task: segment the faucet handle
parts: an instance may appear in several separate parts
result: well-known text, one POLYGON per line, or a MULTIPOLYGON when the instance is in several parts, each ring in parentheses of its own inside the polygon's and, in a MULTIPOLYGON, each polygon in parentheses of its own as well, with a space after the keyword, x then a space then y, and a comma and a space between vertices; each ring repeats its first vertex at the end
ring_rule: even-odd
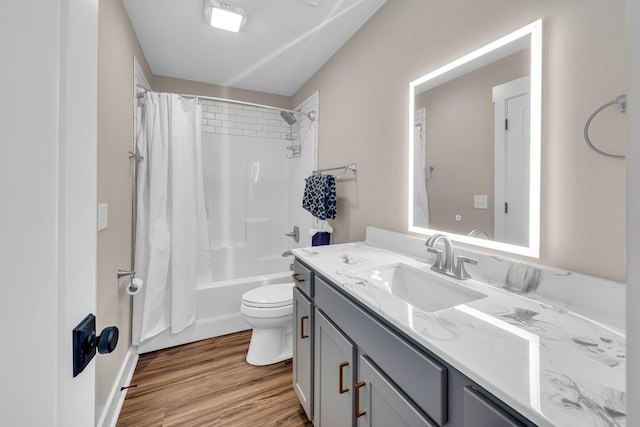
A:
POLYGON ((464 264, 466 263, 474 265, 477 265, 478 263, 477 259, 472 258, 461 255, 456 257, 455 275, 457 279, 463 280, 471 278, 471 276, 466 270, 464 264))
POLYGON ((427 251, 431 253, 436 254, 436 259, 432 267, 436 267, 441 270, 443 261, 442 258, 443 251, 430 246, 427 246, 427 251))

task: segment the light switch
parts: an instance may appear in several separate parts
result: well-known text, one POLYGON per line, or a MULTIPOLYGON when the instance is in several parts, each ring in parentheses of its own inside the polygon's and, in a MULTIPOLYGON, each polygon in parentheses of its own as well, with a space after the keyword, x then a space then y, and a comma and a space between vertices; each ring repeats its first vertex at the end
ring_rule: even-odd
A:
POLYGON ((488 196, 486 195, 474 195, 474 208, 479 209, 488 209, 488 196))
POLYGON ((101 231, 107 228, 108 224, 108 204, 104 203, 105 204, 99 204, 98 207, 98 231, 101 231))

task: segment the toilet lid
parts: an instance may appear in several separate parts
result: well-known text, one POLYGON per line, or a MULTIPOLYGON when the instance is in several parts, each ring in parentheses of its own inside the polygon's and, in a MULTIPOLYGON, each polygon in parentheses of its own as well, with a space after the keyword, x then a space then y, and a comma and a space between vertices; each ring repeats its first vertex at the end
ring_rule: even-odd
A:
POLYGON ((287 306, 292 304, 294 283, 284 283, 282 284, 278 284, 263 286, 254 289, 244 293, 242 297, 243 303, 248 306, 255 307, 271 308, 287 306))

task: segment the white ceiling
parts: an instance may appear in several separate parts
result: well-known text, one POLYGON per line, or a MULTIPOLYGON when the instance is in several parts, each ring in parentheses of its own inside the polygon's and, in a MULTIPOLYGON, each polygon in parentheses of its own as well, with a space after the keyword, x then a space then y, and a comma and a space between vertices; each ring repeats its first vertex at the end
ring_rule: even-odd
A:
POLYGON ((203 0, 123 0, 126 9, 153 74, 289 96, 293 95, 387 0, 320 0, 317 7, 307 5, 315 1, 295 0, 231 0, 227 2, 249 10, 246 23, 238 34, 213 28, 203 21, 203 0))

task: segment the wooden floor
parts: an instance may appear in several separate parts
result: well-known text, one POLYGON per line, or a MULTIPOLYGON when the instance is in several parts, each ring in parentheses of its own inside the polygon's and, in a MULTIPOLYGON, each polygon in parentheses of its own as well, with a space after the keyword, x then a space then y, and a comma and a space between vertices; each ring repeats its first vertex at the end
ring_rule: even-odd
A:
POLYGON ((118 427, 134 426, 138 427, 151 426, 212 426, 216 427, 311 426, 293 390, 292 383, 292 365, 290 361, 262 367, 251 366, 245 362, 251 331, 247 331, 146 354, 140 356, 131 384, 138 386, 129 389, 117 424, 118 427))

